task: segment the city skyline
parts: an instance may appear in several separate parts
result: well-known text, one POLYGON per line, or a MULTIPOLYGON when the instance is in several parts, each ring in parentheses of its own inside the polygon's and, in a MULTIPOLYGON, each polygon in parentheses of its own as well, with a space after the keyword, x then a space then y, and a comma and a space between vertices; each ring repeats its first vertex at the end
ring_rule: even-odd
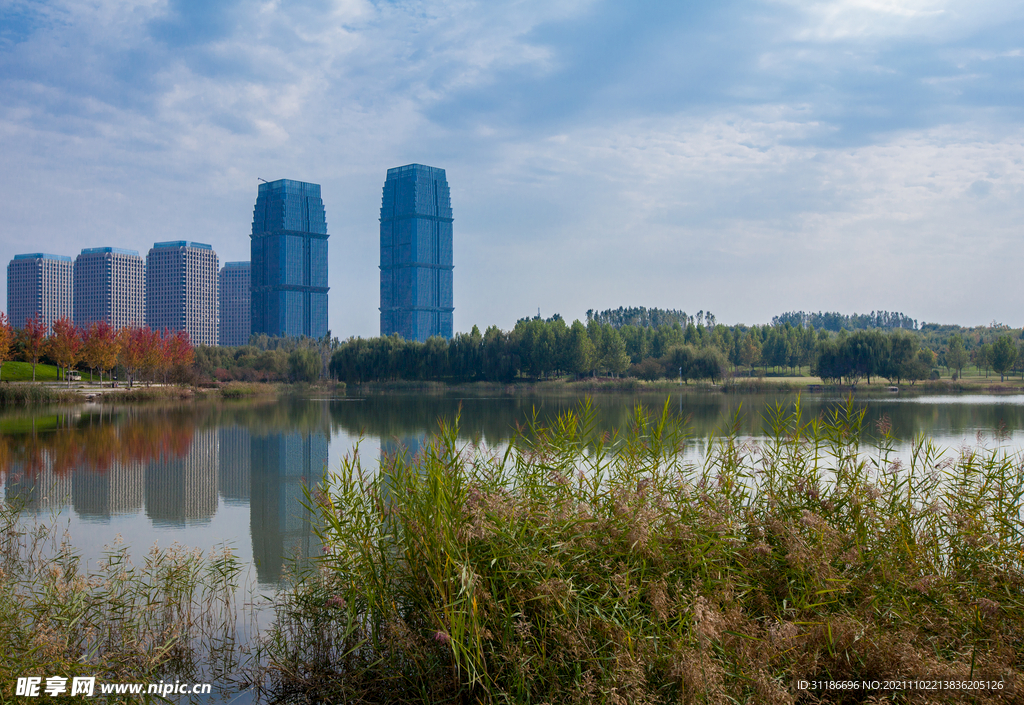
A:
POLYGON ((445 166, 459 218, 458 278, 454 289, 454 330, 494 324, 508 330, 523 315, 583 317, 586 310, 634 306, 713 311, 722 323, 765 323, 786 310, 903 311, 920 320, 977 325, 1024 322, 1011 299, 1021 262, 1014 247, 1024 216, 1024 92, 1020 83, 1024 10, 1020 3, 913 0, 800 3, 783 0, 699 4, 652 2, 638 8, 600 0, 560 3, 379 4, 350 0, 325 8, 269 6, 256 14, 235 3, 195 4, 176 0, 124 9, 103 0, 86 5, 16 4, 0 8, 1 148, 6 158, 0 176, 0 261, 29 250, 74 254, 86 242, 146 251, 150 242, 190 238, 213 243, 225 261, 248 260, 253 185, 279 175, 319 183, 331 217, 330 281, 334 301, 327 326, 340 338, 379 331, 379 177, 386 167, 410 162, 445 166))

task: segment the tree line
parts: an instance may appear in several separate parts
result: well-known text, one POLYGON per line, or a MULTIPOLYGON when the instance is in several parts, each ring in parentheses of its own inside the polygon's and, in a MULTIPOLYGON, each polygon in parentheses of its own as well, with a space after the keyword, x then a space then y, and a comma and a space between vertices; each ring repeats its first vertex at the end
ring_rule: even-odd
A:
POLYGON ((897 329, 916 330, 918 326, 917 321, 900 312, 873 311, 869 314, 858 314, 846 315, 836 312, 814 312, 792 311, 773 317, 772 325, 777 326, 788 324, 792 326, 812 327, 816 329, 837 332, 842 330, 897 329))
POLYGON ((80 366, 99 372, 101 382, 117 368, 124 369, 129 387, 139 378, 154 380, 183 379, 188 376, 193 360, 193 347, 185 331, 158 331, 145 327, 124 327, 116 330, 105 321, 99 321, 86 328, 77 327, 66 317, 59 318, 49 331, 38 315, 26 321, 24 328, 14 330, 5 314, 0 312, 0 379, 4 361, 20 358, 32 365, 32 380, 36 379, 36 368, 39 362, 50 362, 57 366, 64 379, 70 384, 70 371, 80 366))
MULTIPOLYGON (((191 374, 194 380, 243 380, 309 382, 330 378, 352 383, 399 380, 428 380, 449 382, 539 380, 563 377, 635 377, 647 380, 716 381, 728 375, 805 370, 827 382, 850 384, 879 377, 898 383, 937 376, 940 366, 956 378, 968 364, 1000 374, 1024 370, 1024 355, 1017 353, 1021 333, 999 325, 972 329, 924 323, 918 330, 879 327, 866 330, 832 332, 809 325, 785 323, 756 326, 716 324, 711 314, 623 308, 590 314, 588 321, 569 324, 560 316, 523 318, 508 332, 491 325, 482 334, 477 326, 448 340, 435 337, 422 344, 395 336, 338 340, 329 333, 320 339, 253 336, 245 347, 191 347, 185 335, 139 329, 112 330, 99 323, 82 332, 65 319, 56 323, 49 336, 37 319, 17 333, 0 317, 0 363, 16 355, 34 363, 46 358, 66 370, 81 362, 102 375, 122 367, 131 381, 140 376, 152 379, 176 369, 177 379, 191 374), (669 317, 672 323, 647 324, 669 317)), ((901 315, 874 316, 876 321, 898 322, 901 315)))

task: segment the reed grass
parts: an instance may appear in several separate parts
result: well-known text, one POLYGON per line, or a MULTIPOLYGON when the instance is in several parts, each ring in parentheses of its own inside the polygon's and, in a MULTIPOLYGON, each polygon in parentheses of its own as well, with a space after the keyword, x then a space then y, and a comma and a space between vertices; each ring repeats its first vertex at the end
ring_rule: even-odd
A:
POLYGON ((218 391, 221 397, 227 399, 238 399, 262 396, 273 396, 279 393, 279 386, 275 384, 251 382, 229 382, 221 386, 218 391))
POLYGON ((0 384, 0 407, 8 405, 25 404, 72 403, 81 400, 81 396, 74 391, 66 389, 56 389, 40 384, 21 383, 17 384, 0 384))
POLYGON ((227 547, 213 551, 208 555, 176 545, 162 550, 155 547, 135 566, 127 548, 121 542, 109 547, 97 568, 88 571, 56 522, 25 524, 17 508, 4 503, 0 508, 0 644, 4 644, 0 667, 0 702, 13 701, 15 681, 22 676, 95 676, 98 682, 156 682, 159 678, 178 677, 197 682, 213 682, 215 687, 230 688, 241 659, 235 632, 237 617, 234 598, 242 566, 227 547))
POLYGON ((1024 463, 1019 456, 977 447, 942 452, 923 439, 902 462, 886 419, 879 421, 877 447, 860 447, 864 414, 851 400, 824 416, 804 420, 799 405, 775 408, 766 419, 771 433, 764 444, 745 443, 737 436, 738 422, 712 443, 700 462, 685 462, 686 427, 666 406, 660 417, 636 410, 630 427, 619 434, 599 435, 588 403, 547 425, 529 424, 500 456, 457 445, 457 423, 444 425, 419 457, 392 456, 365 470, 356 451, 309 496, 325 548, 319 572, 305 576, 279 606, 279 621, 263 643, 270 693, 284 701, 569 703, 1018 702, 1024 645, 1024 463), (962 692, 799 691, 798 680, 999 679, 1005 689, 962 692))

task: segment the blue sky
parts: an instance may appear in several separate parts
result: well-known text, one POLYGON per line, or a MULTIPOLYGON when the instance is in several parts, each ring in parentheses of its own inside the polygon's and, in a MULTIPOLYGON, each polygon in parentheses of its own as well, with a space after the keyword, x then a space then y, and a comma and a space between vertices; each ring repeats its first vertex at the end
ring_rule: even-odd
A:
POLYGON ((330 235, 330 328, 339 337, 378 334, 378 221, 385 169, 415 161, 447 169, 455 218, 455 328, 510 326, 535 312, 581 318, 586 310, 633 305, 713 311, 720 322, 762 323, 787 310, 898 310, 924 321, 1022 325, 1019 242, 1024 210, 1024 4, 1003 1, 881 0, 722 2, 521 1, 389 2, 311 0, 252 2, 185 0, 0 0, 0 261, 38 250, 75 256, 83 247, 123 246, 145 253, 156 240, 191 239, 211 243, 223 262, 249 259, 249 235, 258 179, 295 178, 322 184, 330 235))

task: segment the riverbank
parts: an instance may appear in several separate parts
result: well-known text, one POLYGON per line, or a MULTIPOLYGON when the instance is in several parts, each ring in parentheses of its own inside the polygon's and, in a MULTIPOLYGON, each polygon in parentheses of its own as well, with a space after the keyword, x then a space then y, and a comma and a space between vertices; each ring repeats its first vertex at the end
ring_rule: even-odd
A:
POLYGON ((1000 381, 996 378, 974 378, 956 381, 944 379, 894 385, 883 379, 851 385, 824 384, 818 377, 798 376, 790 377, 774 376, 770 377, 729 377, 717 383, 701 382, 680 383, 676 380, 662 380, 648 381, 635 378, 585 378, 577 380, 569 378, 537 381, 448 383, 431 381, 411 381, 401 380, 347 385, 347 393, 353 396, 395 393, 492 395, 564 394, 575 395, 596 393, 649 392, 763 393, 768 392, 855 394, 865 393, 880 394, 1024 394, 1024 383, 1020 379, 1000 381))
POLYGON ((642 380, 635 378, 564 378, 548 380, 520 380, 508 383, 486 382, 455 383, 401 380, 347 385, 341 382, 291 383, 229 382, 198 386, 137 382, 129 389, 122 380, 116 387, 110 382, 73 381, 69 386, 66 382, 0 382, 0 405, 151 402, 156 401, 182 401, 194 399, 235 399, 297 395, 319 398, 331 398, 395 394, 460 395, 473 396, 560 395, 573 396, 614 393, 709 393, 742 394, 775 393, 878 394, 882 395, 977 394, 995 395, 1024 393, 1024 381, 978 376, 959 380, 941 379, 894 385, 883 379, 849 385, 823 384, 820 378, 805 376, 730 376, 716 383, 704 382, 681 383, 676 380, 642 380))

